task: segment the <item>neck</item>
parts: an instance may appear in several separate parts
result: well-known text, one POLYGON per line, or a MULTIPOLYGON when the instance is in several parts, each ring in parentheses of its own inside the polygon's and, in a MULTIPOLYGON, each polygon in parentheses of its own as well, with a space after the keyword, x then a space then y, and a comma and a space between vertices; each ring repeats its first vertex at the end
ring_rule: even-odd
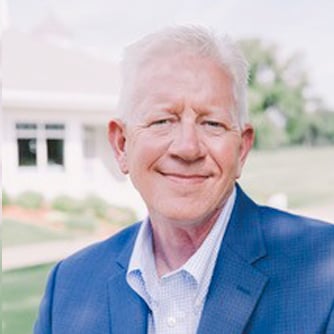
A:
POLYGON ((207 218, 205 221, 199 224, 192 224, 180 223, 176 224, 175 222, 163 221, 156 222, 156 220, 151 220, 153 235, 153 250, 155 257, 157 272, 159 277, 167 273, 178 269, 194 254, 201 245, 217 220, 221 210, 217 210, 207 218))

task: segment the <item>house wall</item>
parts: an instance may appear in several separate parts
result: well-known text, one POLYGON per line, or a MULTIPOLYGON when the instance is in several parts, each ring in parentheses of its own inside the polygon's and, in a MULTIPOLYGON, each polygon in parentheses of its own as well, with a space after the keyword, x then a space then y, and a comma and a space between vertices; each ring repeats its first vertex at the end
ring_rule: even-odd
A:
POLYGON ((120 84, 120 80, 118 64, 94 59, 73 48, 61 48, 37 39, 33 36, 8 29, 4 31, 2 44, 4 51, 1 72, 1 78, 3 83, 2 92, 3 122, 2 165, 3 187, 9 194, 14 195, 29 190, 41 192, 48 199, 60 194, 66 194, 81 198, 91 192, 106 198, 115 205, 133 207, 141 218, 146 211, 142 201, 128 180, 119 173, 106 138, 108 120, 117 101, 120 84), (49 122, 65 124, 64 143, 64 167, 47 165, 46 141, 38 140, 38 166, 30 167, 18 167, 17 131, 15 127, 16 122, 26 122, 45 123, 49 122), (88 159, 85 155, 85 126, 94 127, 96 155, 88 159))
MULTIPOLYGON (((98 112, 78 112, 74 110, 49 110, 32 108, 8 107, 4 111, 3 123, 4 127, 2 152, 3 156, 3 188, 11 195, 16 195, 24 191, 30 190, 41 192, 48 200, 60 194, 65 194, 80 198, 88 194, 96 194, 119 206, 132 207, 140 218, 144 217, 146 210, 140 197, 127 178, 120 174, 107 139, 107 120, 108 116, 98 112), (64 169, 57 166, 47 166, 45 156, 40 154, 38 166, 28 167, 18 167, 18 158, 17 136, 15 126, 16 122, 51 123, 65 123, 64 142, 64 169), (84 150, 84 130, 87 125, 94 129, 95 155, 89 158, 85 157, 84 150)), ((37 150, 44 153, 45 140, 37 141, 37 150)))

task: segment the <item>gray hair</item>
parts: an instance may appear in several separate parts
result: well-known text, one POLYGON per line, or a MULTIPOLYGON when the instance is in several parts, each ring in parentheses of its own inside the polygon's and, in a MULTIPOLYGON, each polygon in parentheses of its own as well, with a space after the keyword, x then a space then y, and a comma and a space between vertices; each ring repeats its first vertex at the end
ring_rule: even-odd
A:
POLYGON ((127 47, 124 52, 122 63, 122 73, 123 85, 120 93, 119 106, 121 117, 125 120, 131 108, 131 90, 136 89, 131 84, 141 66, 145 61, 153 59, 162 55, 171 54, 178 50, 188 51, 197 55, 207 57, 213 60, 225 70, 232 77, 234 99, 239 125, 242 129, 248 120, 247 91, 248 69, 248 64, 239 47, 231 41, 229 37, 225 36, 219 36, 212 31, 201 26, 173 26, 148 35, 127 47))

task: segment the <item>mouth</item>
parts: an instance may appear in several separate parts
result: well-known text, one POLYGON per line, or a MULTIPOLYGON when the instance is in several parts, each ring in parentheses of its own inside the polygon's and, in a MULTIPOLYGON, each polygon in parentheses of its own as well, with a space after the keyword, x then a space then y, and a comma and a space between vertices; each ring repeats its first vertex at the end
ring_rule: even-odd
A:
POLYGON ((173 173, 163 172, 159 172, 162 176, 166 177, 169 180, 173 182, 185 184, 199 184, 205 181, 210 177, 209 175, 201 174, 191 174, 173 173))

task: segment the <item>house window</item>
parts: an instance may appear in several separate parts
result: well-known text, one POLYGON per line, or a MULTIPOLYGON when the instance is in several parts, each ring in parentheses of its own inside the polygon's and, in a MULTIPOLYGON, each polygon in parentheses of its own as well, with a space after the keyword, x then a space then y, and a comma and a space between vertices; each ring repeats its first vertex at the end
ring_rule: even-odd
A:
POLYGON ((19 166, 36 166, 37 164, 36 143, 36 138, 32 138, 28 139, 18 139, 18 160, 19 166))
POLYGON ((64 167, 64 147, 65 125, 60 123, 49 123, 45 124, 27 123, 17 123, 16 126, 18 153, 18 167, 40 167, 47 166, 45 167, 57 166, 64 167))
POLYGON ((64 124, 53 123, 49 124, 45 124, 46 149, 47 151, 47 166, 64 166, 64 132, 65 128, 64 124))
POLYGON ((63 139, 47 139, 47 159, 48 165, 54 165, 63 166, 64 164, 63 143, 63 139))
POLYGON ((16 126, 17 135, 18 155, 18 162, 19 166, 37 166, 37 125, 33 123, 17 123, 16 126))

